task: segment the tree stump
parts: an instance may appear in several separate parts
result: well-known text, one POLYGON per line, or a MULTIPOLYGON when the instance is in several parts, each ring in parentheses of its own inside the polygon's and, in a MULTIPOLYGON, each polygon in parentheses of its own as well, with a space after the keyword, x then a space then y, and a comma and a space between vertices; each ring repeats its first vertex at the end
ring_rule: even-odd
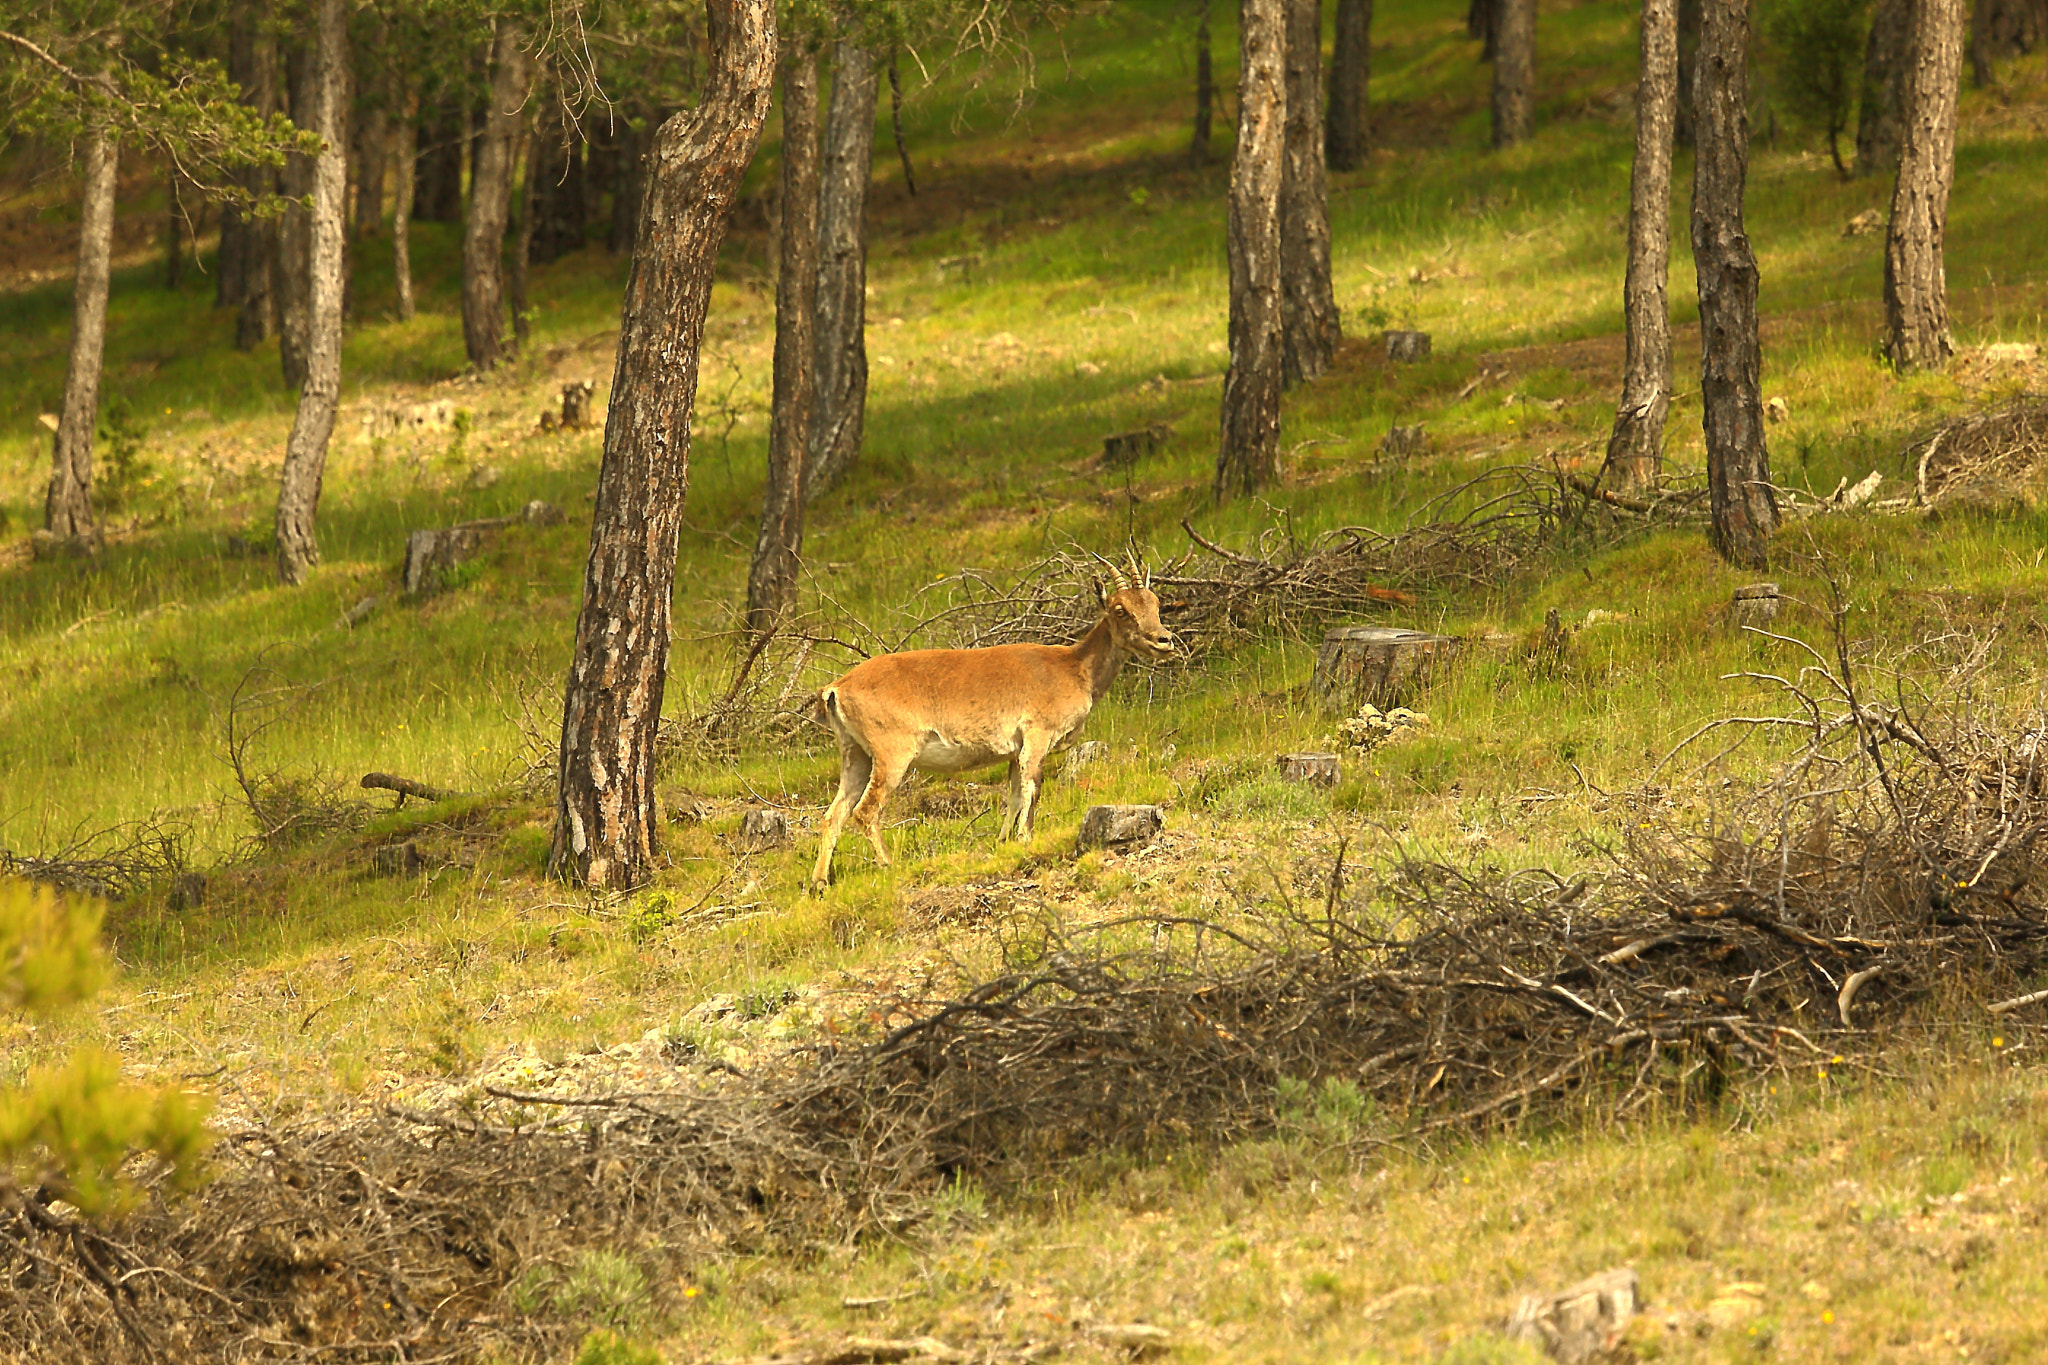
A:
POLYGON ((786 812, 770 809, 754 809, 744 815, 735 843, 741 852, 756 853, 786 846, 792 841, 786 812))
POLYGON ((1764 582, 1737 588, 1733 595, 1733 621, 1737 628, 1768 626, 1779 614, 1781 604, 1778 583, 1764 582))
POLYGON ((1077 836, 1076 855, 1095 848, 1124 848, 1144 843, 1156 836, 1163 827, 1163 814, 1159 806, 1152 805, 1101 805, 1090 807, 1085 813, 1077 836))
POLYGON ((1430 333, 1411 330, 1388 330, 1384 334, 1388 360, 1394 363, 1413 363, 1428 359, 1431 352, 1430 333))
POLYGON ((579 380, 565 385, 561 391, 561 410, 560 427, 565 430, 580 429, 589 425, 591 400, 594 394, 594 384, 588 380, 579 380))
POLYGON ((551 504, 539 499, 533 499, 524 504, 520 516, 526 524, 534 526, 548 526, 558 524, 564 520, 563 513, 551 504))
POLYGON ((417 876, 425 870, 425 860, 414 842, 408 841, 403 843, 381 847, 374 851, 372 857, 372 871, 378 875, 387 876, 417 876))
POLYGON ((1312 687, 1325 708, 1348 715, 1368 703, 1385 710, 1404 704, 1450 663, 1463 646, 1460 639, 1439 634, 1379 626, 1350 626, 1327 632, 1314 669, 1312 687))
POLYGON ((169 907, 174 913, 200 909, 206 902, 208 890, 208 879, 203 873, 187 871, 180 873, 174 878, 169 897, 169 907))
POLYGON ((1108 753, 1108 745, 1101 741, 1085 741, 1076 745, 1068 756, 1066 766, 1068 771, 1078 771, 1095 763, 1106 757, 1108 753))
POLYGON ((1639 1310, 1639 1278, 1634 1268, 1622 1268, 1601 1273, 1556 1294, 1525 1297, 1515 1309, 1506 1332, 1509 1339, 1534 1345, 1564 1365, 1580 1365, 1607 1358, 1620 1345, 1628 1323, 1639 1310))
POLYGON ((409 595, 415 595, 434 586, 437 575, 456 566, 474 555, 483 544, 483 528, 471 525, 460 525, 438 530, 415 530, 408 536, 403 574, 404 590, 409 595))
POLYGON ((1339 755, 1320 751, 1277 755, 1276 763, 1280 776, 1286 780, 1313 786, 1334 787, 1341 777, 1339 755))
POLYGON ((1379 452, 1390 457, 1402 458, 1426 452, 1428 447, 1427 431, 1423 424, 1391 426, 1379 445, 1379 452))
POLYGON ((1108 435, 1103 438, 1100 463, 1103 467, 1118 468, 1135 464, 1138 459, 1156 451, 1171 434, 1171 426, 1160 421, 1145 428, 1108 435))

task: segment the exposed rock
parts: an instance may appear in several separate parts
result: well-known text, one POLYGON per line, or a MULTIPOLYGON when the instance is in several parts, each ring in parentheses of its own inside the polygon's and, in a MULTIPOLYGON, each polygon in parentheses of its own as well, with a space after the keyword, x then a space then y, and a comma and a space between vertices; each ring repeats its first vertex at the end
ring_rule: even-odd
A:
POLYGON ((792 839, 787 814, 780 810, 763 808, 749 811, 744 815, 734 844, 740 852, 755 853, 788 846, 792 839))
POLYGON ((1163 813, 1157 805, 1100 805, 1091 807, 1085 812, 1077 837, 1076 854, 1096 848, 1122 848, 1144 843, 1156 836, 1163 827, 1163 813))
POLYGON ((1388 330, 1384 334, 1388 360, 1395 363, 1413 363, 1429 358, 1431 351, 1431 338, 1428 332, 1409 330, 1388 330))
POLYGON ((1601 1273, 1557 1293, 1524 1297, 1511 1315, 1507 1331, 1508 1339, 1533 1344, 1564 1365, 1582 1365, 1610 1357, 1622 1343, 1628 1324, 1640 1309, 1639 1278, 1634 1268, 1621 1268, 1601 1273))

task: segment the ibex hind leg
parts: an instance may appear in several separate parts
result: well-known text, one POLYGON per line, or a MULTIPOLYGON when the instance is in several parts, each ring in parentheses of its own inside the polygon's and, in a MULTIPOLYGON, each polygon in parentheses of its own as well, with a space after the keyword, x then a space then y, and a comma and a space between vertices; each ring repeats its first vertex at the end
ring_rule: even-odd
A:
POLYGON ((892 865, 881 838, 880 814, 883 806, 909 770, 915 757, 914 750, 899 753, 879 752, 872 756, 872 770, 864 794, 852 812, 852 821, 868 833, 879 866, 886 867, 892 865))
POLYGON ((824 818, 819 856, 813 872, 813 882, 821 887, 828 882, 833 851, 850 811, 869 785, 872 763, 870 755, 863 749, 842 739, 841 750, 841 769, 839 789, 824 818))
POLYGON ((1016 829, 1019 813, 1021 770, 1018 757, 1013 755, 1008 766, 1004 813, 997 837, 999 843, 1010 838, 1016 829))

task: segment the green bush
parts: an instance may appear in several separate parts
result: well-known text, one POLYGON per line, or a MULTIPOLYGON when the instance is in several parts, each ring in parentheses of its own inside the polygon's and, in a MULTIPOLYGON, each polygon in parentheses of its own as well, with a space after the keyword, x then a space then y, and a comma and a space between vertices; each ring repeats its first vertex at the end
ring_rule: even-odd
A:
POLYGON ((1857 109, 1871 0, 1773 0, 1762 12, 1762 30, 1777 55, 1774 69, 1785 109, 1795 121, 1823 134, 1838 172, 1848 174, 1839 143, 1857 109))

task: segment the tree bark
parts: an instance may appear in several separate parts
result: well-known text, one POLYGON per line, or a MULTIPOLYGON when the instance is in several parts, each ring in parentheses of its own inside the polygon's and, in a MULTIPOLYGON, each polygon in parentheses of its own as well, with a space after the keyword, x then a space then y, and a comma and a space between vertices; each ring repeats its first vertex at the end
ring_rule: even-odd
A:
POLYGON ((1198 8, 1195 35, 1195 81, 1190 160, 1193 165, 1205 165, 1211 155, 1214 96, 1214 80, 1210 21, 1213 0, 1197 0, 1198 8))
POLYGON ((606 159, 609 167, 609 188, 612 196, 611 215, 606 238, 606 250, 614 254, 629 253, 635 248, 635 233, 641 208, 646 138, 629 112, 621 112, 610 125, 606 159))
POLYGON ((503 287, 503 258, 512 184, 513 155, 529 78, 527 59, 519 46, 523 30, 509 18, 498 19, 492 47, 490 97, 475 153, 468 215, 465 219, 462 253, 462 322, 467 357, 473 370, 490 371, 504 358, 507 319, 503 287))
POLYGON ((1536 0, 1496 0, 1492 100, 1492 142, 1496 149, 1511 146, 1528 139, 1533 125, 1536 42, 1536 0))
POLYGON ((305 376, 283 466, 275 526, 278 580, 289 587, 302 583, 319 556, 315 524, 328 445, 334 428, 340 388, 346 179, 347 0, 319 0, 315 8, 316 44, 310 75, 310 128, 325 141, 311 168, 312 205, 309 213, 308 326, 305 376))
POLYGON ((546 264, 583 247, 586 236, 586 182, 582 134, 553 114, 536 120, 530 166, 534 212, 532 259, 546 264))
POLYGON ((1701 0, 1678 0, 1678 40, 1677 106, 1673 140, 1677 146, 1690 148, 1695 145, 1694 115, 1696 104, 1695 87, 1701 24, 1701 0))
POLYGON ((1626 325, 1626 362, 1623 388, 1607 449, 1606 473, 1625 486, 1638 487, 1653 482, 1659 470, 1663 433, 1672 387, 1671 334, 1668 303, 1670 188, 1678 73, 1677 0, 1642 0, 1637 121, 1628 234, 1628 262, 1624 294, 1626 325))
POLYGON ((1331 170, 1349 171, 1362 167, 1370 151, 1369 95, 1372 0, 1337 0, 1335 15, 1335 44, 1332 58, 1326 134, 1327 162, 1331 170))
POLYGON ((389 121, 384 105, 373 100, 366 103, 359 118, 355 144, 357 149, 355 187, 355 230, 359 236, 377 234, 382 228, 389 135, 389 121))
POLYGON ((1481 62, 1490 63, 1496 60, 1500 10, 1505 0, 1470 0, 1466 19, 1467 35, 1482 42, 1481 62))
POLYGON ((1313 381, 1328 368, 1342 335, 1333 292, 1321 94, 1321 0, 1285 0, 1287 37, 1284 146, 1280 197, 1283 335, 1283 384, 1313 381))
POLYGON ((514 180, 521 200, 507 280, 507 294, 512 326, 511 350, 514 354, 524 351, 530 339, 530 309, 528 287, 535 240, 541 209, 539 198, 542 186, 536 174, 546 122, 537 109, 515 139, 515 163, 523 161, 523 174, 514 180))
POLYGON ((1887 235, 1884 293, 1887 326, 1886 355, 1899 373, 1942 368, 1954 352, 1946 299, 1944 252, 1946 217, 1954 170, 1954 149, 1965 18, 1962 0, 1913 0, 1903 140, 1887 235))
POLYGON ((1219 498, 1253 493, 1279 478, 1283 338, 1280 221, 1280 194, 1286 118, 1286 0, 1240 0, 1240 81, 1236 151, 1233 160, 1229 204, 1230 362, 1223 389, 1216 492, 1219 498))
POLYGON ((1748 0, 1705 0, 1696 88, 1696 153, 1691 227, 1701 316, 1703 426, 1707 450, 1713 545, 1725 560, 1748 567, 1763 568, 1779 516, 1772 487, 1763 427, 1757 304, 1759 274, 1743 220, 1748 142, 1747 101, 1748 0))
POLYGON ((75 276, 73 328, 62 408, 53 447, 53 470, 46 497, 46 527, 54 536, 96 550, 101 540, 91 498, 93 444, 103 363, 119 147, 103 126, 86 130, 78 253, 75 276))
POLYGON ((466 114, 458 97, 444 92, 427 105, 430 113, 425 124, 415 123, 416 135, 424 139, 416 142, 416 187, 413 217, 420 221, 455 222, 461 215, 461 189, 463 178, 463 149, 466 138, 466 114))
POLYGON ((804 513, 803 475, 815 398, 813 318, 818 284, 818 94, 815 56, 801 49, 788 55, 783 78, 783 104, 780 231, 772 408, 763 510, 748 583, 747 619, 749 631, 757 636, 768 634, 797 597, 804 513))
POLYGON ((677 538, 687 485, 690 419, 698 372, 697 361, 716 258, 735 195, 760 136, 775 79, 775 0, 710 0, 717 37, 705 93, 696 109, 673 116, 658 129, 625 303, 574 651, 565 697, 552 868, 590 886, 623 889, 646 880, 657 856, 659 809, 655 788, 656 735, 666 682, 677 538))
POLYGON ((409 322, 415 316, 416 306, 410 256, 410 233, 416 188, 419 102, 416 94, 408 92, 401 102, 395 141, 395 199, 393 215, 393 253, 398 319, 409 322))
MULTIPOLYGON (((298 392, 305 382, 310 344, 310 297, 311 239, 310 211, 299 202, 314 192, 316 157, 296 152, 288 153, 281 178, 283 192, 294 200, 277 219, 277 248, 271 260, 283 381, 287 391, 298 392)), ((299 127, 316 131, 317 82, 313 69, 317 56, 315 49, 300 41, 293 46, 285 61, 291 120, 299 127)))
MULTIPOLYGON (((246 217, 239 224, 241 282, 237 300, 236 348, 245 351, 253 349, 277 331, 276 285, 279 219, 246 217)), ((246 103, 260 116, 268 117, 279 110, 279 56, 275 37, 261 30, 253 17, 248 21, 249 42, 247 76, 240 79, 246 103)), ((283 187, 280 172, 273 167, 253 167, 244 173, 246 187, 253 196, 273 192, 283 187)))
POLYGON ((892 51, 886 68, 891 97, 891 123, 894 143, 904 178, 905 186, 908 196, 915 199, 917 192, 912 162, 908 152, 903 119, 903 96, 896 52, 892 51))
POLYGON ((862 443, 868 370, 865 342, 865 206, 870 177, 879 76, 873 56, 849 40, 834 43, 834 73, 821 150, 816 355, 816 402, 811 433, 811 452, 804 477, 806 499, 812 499, 839 482, 856 458, 862 443))
POLYGON ((1898 169, 1907 104, 1906 84, 1911 64, 1914 0, 1875 0, 1866 46, 1856 143, 1856 171, 1864 175, 1890 174, 1898 169))

